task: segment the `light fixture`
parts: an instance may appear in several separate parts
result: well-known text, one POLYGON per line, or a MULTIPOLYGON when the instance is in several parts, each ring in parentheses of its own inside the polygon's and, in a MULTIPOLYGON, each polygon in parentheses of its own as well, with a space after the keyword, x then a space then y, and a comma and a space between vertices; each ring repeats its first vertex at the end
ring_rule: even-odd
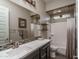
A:
POLYGON ((70 17, 70 14, 65 14, 61 17, 63 18, 67 18, 70 17))
POLYGON ((63 11, 59 10, 56 12, 60 12, 59 13, 63 11))
POLYGON ((52 18, 57 19, 61 18, 59 17, 61 16, 55 16, 52 18))
POLYGON ((61 10, 54 10, 53 13, 54 14, 62 12, 61 10))

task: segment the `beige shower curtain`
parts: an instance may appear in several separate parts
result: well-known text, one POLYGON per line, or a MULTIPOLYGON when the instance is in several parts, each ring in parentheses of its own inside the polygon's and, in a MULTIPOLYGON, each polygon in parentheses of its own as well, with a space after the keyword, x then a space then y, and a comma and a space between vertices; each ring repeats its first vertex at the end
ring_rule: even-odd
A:
POLYGON ((75 19, 73 18, 69 18, 71 19, 67 19, 67 59, 74 59, 73 56, 74 58, 75 50, 75 19))

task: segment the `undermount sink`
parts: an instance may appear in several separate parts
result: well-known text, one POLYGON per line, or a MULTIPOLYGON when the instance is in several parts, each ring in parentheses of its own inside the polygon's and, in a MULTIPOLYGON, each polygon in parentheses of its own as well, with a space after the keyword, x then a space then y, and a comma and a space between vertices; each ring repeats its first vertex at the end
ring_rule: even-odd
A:
POLYGON ((27 47, 32 48, 30 49, 34 49, 34 48, 39 46, 41 43, 38 42, 40 41, 35 41, 37 42, 32 42, 27 45, 27 47), (34 43, 36 43, 40 44, 38 45, 34 43))
POLYGON ((7 57, 8 56, 7 52, 11 51, 12 49, 11 47, 10 49, 2 51, 0 51, 0 57, 4 57, 3 56, 7 57))
POLYGON ((26 57, 32 53, 33 52, 40 48, 40 47, 44 45, 48 42, 50 41, 48 40, 36 40, 34 41, 20 45, 19 47, 14 49, 10 48, 11 49, 5 50, 0 52, 0 59, 22 59, 26 57))
POLYGON ((7 52, 8 55, 10 56, 14 56, 19 55, 24 53, 28 53, 29 51, 30 49, 31 51, 31 48, 24 46, 26 47, 22 47, 16 48, 12 50, 7 52))
MULTIPOLYGON (((28 53, 33 50, 36 49, 36 48, 38 45, 34 44, 35 42, 32 42, 27 44, 21 45, 18 48, 15 48, 15 49, 10 48, 10 49, 2 52, 0 52, 0 56, 5 56, 5 57, 10 56, 11 57, 11 56, 17 56, 17 55, 25 54, 25 53, 27 54, 28 53)), ((37 41, 36 41, 37 42, 37 41)))

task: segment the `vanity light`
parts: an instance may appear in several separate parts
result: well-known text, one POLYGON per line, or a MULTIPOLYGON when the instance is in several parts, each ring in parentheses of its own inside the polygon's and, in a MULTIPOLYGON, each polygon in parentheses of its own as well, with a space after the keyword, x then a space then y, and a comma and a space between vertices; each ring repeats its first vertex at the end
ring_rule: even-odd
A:
POLYGON ((59 17, 61 16, 55 16, 52 18, 57 19, 61 18, 59 17))
POLYGON ((65 14, 61 17, 63 18, 67 18, 71 16, 70 14, 65 14))
POLYGON ((69 14, 63 14, 65 15, 55 16, 52 18, 55 19, 66 18, 71 17, 71 15, 69 14))
POLYGON ((36 1, 34 0, 24 0, 30 4, 35 7, 36 5, 36 1))
POLYGON ((63 11, 59 10, 56 12, 60 12, 59 13, 63 11))
POLYGON ((59 13, 63 11, 60 10, 57 10, 53 11, 53 14, 59 13))

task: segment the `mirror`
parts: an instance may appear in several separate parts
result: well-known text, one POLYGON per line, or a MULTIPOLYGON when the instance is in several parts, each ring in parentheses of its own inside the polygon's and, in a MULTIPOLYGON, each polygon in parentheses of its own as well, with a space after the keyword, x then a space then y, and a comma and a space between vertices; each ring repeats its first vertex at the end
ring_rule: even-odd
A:
POLYGON ((31 23, 31 31, 32 37, 36 38, 36 39, 40 37, 41 35, 41 33, 40 28, 41 30, 40 24, 37 24, 31 23))
POLYGON ((3 46, 9 43, 9 8, 2 6, 0 6, 0 50, 3 49, 3 46))
POLYGON ((36 14, 34 15, 32 15, 31 18, 32 18, 31 21, 31 32, 32 38, 37 39, 41 37, 41 31, 40 20, 39 22, 40 18, 40 15, 36 14))

